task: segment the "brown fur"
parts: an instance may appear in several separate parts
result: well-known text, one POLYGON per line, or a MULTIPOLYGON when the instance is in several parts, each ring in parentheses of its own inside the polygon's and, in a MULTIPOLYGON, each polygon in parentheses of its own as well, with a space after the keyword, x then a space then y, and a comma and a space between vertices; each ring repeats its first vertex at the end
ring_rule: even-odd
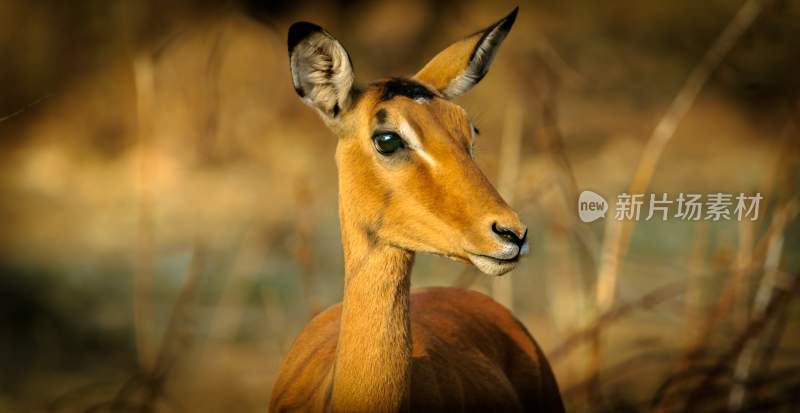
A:
POLYGON ((445 90, 453 79, 461 75, 467 65, 469 57, 480 37, 480 33, 478 33, 455 43, 439 53, 424 67, 414 76, 437 90, 445 90))
MULTIPOLYGON (((525 411, 548 412, 563 411, 556 382, 541 350, 519 321, 506 309, 481 293, 453 288, 431 288, 415 291, 411 296, 411 331, 413 346, 412 352, 409 407, 412 412, 436 411, 441 412, 518 412, 525 411)), ((337 304, 317 316, 297 338, 293 346, 314 349, 314 353, 293 354, 285 361, 280 378, 273 393, 272 411, 324 411, 326 394, 330 387, 329 369, 334 361, 342 306, 337 304)))
POLYGON ((282 367, 271 396, 270 411, 353 412, 436 411, 529 411, 557 412, 564 411, 556 382, 543 353, 522 324, 505 308, 480 293, 443 287, 410 293, 410 274, 416 252, 428 252, 475 264, 482 271, 499 275, 516 266, 516 258, 506 257, 511 250, 518 258, 521 246, 513 246, 493 231, 495 223, 523 239, 526 229, 515 212, 502 199, 472 158, 473 128, 464 109, 448 100, 443 88, 464 90, 465 81, 453 88, 453 78, 466 73, 483 73, 514 20, 515 12, 488 29, 488 35, 477 34, 446 50, 447 58, 435 58, 413 80, 376 82, 358 94, 340 87, 352 83, 347 74, 336 72, 320 77, 310 65, 333 60, 313 54, 344 50, 329 34, 306 22, 290 28, 290 50, 295 86, 308 104, 316 108, 339 138, 336 157, 339 174, 339 209, 345 264, 345 289, 342 304, 328 309, 313 319, 296 339, 282 367), (403 137, 407 147, 388 156, 377 153, 372 138, 374 132, 392 131, 403 137), (329 101, 348 102, 340 114, 320 109, 329 101), (468 56, 480 46, 484 62, 479 65, 468 56), (343 99, 337 93, 347 93, 354 98, 343 99), (326 93, 307 94, 319 87, 326 93), (333 85, 328 78, 344 78, 333 85))

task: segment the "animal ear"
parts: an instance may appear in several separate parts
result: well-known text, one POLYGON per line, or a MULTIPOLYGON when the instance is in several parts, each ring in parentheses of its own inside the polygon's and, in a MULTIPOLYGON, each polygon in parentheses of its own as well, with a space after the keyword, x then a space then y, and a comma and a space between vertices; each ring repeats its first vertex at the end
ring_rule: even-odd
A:
POLYGON ((354 74, 350 57, 342 45, 332 36, 320 27, 314 24, 306 22, 296 22, 289 28, 288 37, 288 45, 290 66, 294 88, 303 101, 320 112, 324 118, 332 119, 337 117, 341 112, 348 110, 352 101, 352 94, 354 79, 354 74))
POLYGON ((451 98, 461 95, 470 89, 484 77, 502 42, 510 30, 517 16, 518 8, 515 8, 505 17, 485 29, 475 33, 453 44, 439 53, 416 74, 414 78, 436 89, 447 98, 451 98))

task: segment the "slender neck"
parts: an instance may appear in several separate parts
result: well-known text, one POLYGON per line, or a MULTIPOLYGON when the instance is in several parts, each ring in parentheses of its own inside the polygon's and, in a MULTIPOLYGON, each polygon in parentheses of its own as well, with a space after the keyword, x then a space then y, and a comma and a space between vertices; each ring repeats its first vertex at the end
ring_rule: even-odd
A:
POLYGON ((370 237, 367 230, 344 212, 340 202, 340 215, 345 263, 345 287, 336 359, 334 366, 331 399, 332 411, 375 412, 399 411, 406 408, 410 379, 411 347, 409 305, 410 273, 414 258, 413 252, 382 244, 370 237))

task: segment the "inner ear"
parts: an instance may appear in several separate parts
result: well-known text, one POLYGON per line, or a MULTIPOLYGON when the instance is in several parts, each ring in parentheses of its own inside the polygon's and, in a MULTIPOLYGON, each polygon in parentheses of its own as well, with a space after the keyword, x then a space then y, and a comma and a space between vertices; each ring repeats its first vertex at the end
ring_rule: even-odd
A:
POLYGON ((320 27, 314 24, 306 22, 297 22, 290 27, 288 35, 288 45, 291 71, 294 88, 303 101, 320 112, 324 118, 336 118, 340 113, 349 109, 352 102, 354 75, 350 57, 342 45, 332 36, 320 27))
POLYGON ((485 29, 475 33, 460 41, 453 44, 438 54, 413 77, 436 89, 445 97, 452 98, 461 95, 470 89, 485 76, 501 44, 514 24, 518 10, 516 7, 511 13, 485 29))

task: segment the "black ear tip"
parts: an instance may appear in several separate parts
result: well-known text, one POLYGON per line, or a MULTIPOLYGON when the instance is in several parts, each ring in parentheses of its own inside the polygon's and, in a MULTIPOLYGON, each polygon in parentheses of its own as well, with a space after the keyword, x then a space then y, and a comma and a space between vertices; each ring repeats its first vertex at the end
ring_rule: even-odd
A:
POLYGON ((300 21, 291 25, 288 32, 288 50, 290 54, 297 45, 298 44, 310 35, 317 32, 322 32, 323 30, 320 26, 308 22, 300 21))
POLYGON ((502 29, 506 31, 510 30, 514 23, 516 19, 519 10, 519 6, 516 6, 509 14, 500 21, 500 25, 502 29))

